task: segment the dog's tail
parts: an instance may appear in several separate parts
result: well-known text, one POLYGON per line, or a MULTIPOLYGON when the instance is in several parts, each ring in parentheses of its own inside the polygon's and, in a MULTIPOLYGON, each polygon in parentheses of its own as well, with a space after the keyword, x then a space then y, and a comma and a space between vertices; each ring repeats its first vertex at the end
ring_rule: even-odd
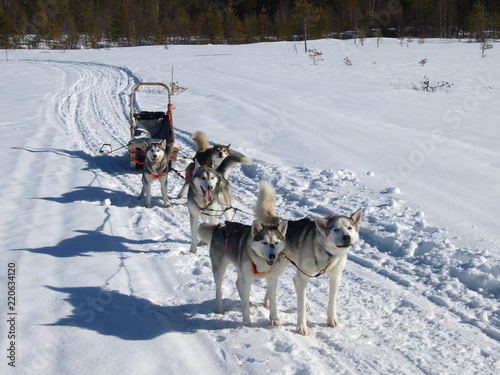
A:
POLYGON ((225 177, 223 178, 227 178, 230 172, 233 167, 240 163, 243 164, 248 165, 253 164, 252 160, 239 153, 231 153, 224 159, 216 170, 216 171, 220 173, 225 177))
POLYGON ((208 244, 210 244, 212 240, 213 233, 215 226, 211 224, 205 223, 203 223, 199 225, 198 229, 198 233, 202 241, 208 244))
POLYGON ((255 218, 258 222, 263 223, 278 225, 282 220, 275 214, 274 208, 276 197, 275 189, 270 182, 266 180, 259 181, 259 193, 257 203, 255 209, 255 218))
POLYGON ((207 150, 210 146, 210 145, 206 136, 203 132, 197 132, 194 133, 191 137, 191 139, 195 142, 196 146, 196 151, 198 152, 207 150))

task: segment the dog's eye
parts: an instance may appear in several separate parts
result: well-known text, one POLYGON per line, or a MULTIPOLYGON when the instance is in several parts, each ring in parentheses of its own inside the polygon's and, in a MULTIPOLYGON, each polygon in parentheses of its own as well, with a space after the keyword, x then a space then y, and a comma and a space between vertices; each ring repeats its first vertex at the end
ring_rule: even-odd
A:
POLYGON ((262 244, 264 245, 268 245, 268 242, 267 241, 263 241, 262 244))
POLYGON ((349 225, 348 230, 352 230, 353 229, 351 225, 350 227, 349 225))
POLYGON ((334 232, 338 232, 341 230, 337 228, 336 229, 335 227, 334 232))

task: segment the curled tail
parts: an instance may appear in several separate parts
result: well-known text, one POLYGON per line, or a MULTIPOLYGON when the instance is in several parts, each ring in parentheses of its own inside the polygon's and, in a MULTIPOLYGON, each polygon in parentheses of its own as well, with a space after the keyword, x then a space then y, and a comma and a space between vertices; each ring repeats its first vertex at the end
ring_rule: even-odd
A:
POLYGON ((196 146, 196 151, 198 152, 207 150, 210 146, 210 145, 206 136, 203 132, 197 132, 194 133, 191 137, 191 139, 195 142, 196 146))
POLYGON ((213 233, 215 226, 211 224, 205 223, 203 223, 199 225, 198 229, 198 233, 202 241, 206 243, 206 244, 210 244, 212 240, 213 233))
POLYGON ((262 223, 278 225, 282 220, 275 214, 274 207, 276 199, 276 194, 274 189, 271 183, 267 180, 263 180, 259 182, 259 193, 257 203, 255 209, 255 218, 258 222, 262 223))
POLYGON ((224 176, 224 178, 227 178, 232 168, 239 163, 247 165, 253 164, 252 160, 239 153, 231 153, 224 159, 216 170, 224 176))

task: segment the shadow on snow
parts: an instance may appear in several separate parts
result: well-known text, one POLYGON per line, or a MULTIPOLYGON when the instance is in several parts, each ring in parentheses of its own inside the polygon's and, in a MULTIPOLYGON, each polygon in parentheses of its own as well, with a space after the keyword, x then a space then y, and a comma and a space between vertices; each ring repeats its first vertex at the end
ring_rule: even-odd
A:
MULTIPOLYGON (((55 257, 64 258, 80 256, 91 256, 86 253, 99 252, 138 253, 144 252, 157 254, 162 253, 169 253, 169 249, 158 251, 152 250, 144 251, 131 249, 127 245, 134 245, 157 244, 158 240, 132 240, 124 237, 106 234, 98 231, 90 230, 77 230, 76 232, 81 234, 74 237, 63 240, 56 245, 43 247, 39 248, 15 249, 17 251, 29 251, 33 253, 50 255, 55 257)), ((173 241, 166 240, 166 242, 173 242, 178 243, 179 241, 173 241)))
POLYGON ((109 291, 99 287, 84 287, 62 288, 47 286, 50 290, 70 295, 64 300, 73 306, 72 314, 53 323, 44 326, 68 326, 91 330, 103 335, 118 337, 125 340, 149 340, 169 332, 193 333, 199 330, 217 330, 241 327, 241 322, 217 319, 209 320, 208 316, 216 313, 213 312, 214 300, 206 301, 199 304, 188 304, 172 306, 163 306, 157 305, 148 300, 130 295, 122 294, 116 291, 109 291))

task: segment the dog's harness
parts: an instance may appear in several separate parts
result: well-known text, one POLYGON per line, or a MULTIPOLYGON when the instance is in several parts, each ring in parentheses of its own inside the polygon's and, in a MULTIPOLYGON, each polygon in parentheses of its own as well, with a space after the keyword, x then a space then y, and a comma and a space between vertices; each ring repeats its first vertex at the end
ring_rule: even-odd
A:
POLYGON ((154 178, 152 179, 155 179, 163 177, 165 171, 162 171, 161 173, 157 175, 153 174, 150 175, 154 178))
POLYGON ((258 272, 256 268, 256 266, 250 257, 250 263, 252 270, 253 273, 257 275, 265 274, 269 272, 271 269, 267 270, 269 271, 262 272, 258 272))

